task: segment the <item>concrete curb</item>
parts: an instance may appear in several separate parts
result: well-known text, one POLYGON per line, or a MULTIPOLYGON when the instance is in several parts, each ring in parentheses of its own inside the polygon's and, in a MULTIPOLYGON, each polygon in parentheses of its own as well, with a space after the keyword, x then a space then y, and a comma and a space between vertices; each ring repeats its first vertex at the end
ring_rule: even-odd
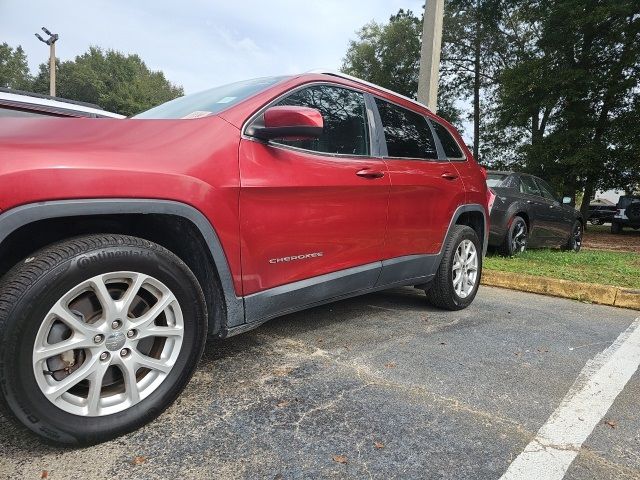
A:
POLYGON ((484 269, 482 273, 481 283, 485 285, 512 289, 522 291, 554 296, 631 309, 640 310, 640 290, 626 288, 572 281, 530 275, 513 273, 484 269))

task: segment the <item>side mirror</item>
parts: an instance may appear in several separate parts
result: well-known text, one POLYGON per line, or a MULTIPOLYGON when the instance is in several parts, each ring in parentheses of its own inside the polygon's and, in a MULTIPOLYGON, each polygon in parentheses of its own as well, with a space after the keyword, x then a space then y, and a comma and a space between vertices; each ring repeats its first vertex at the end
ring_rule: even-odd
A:
POLYGON ((571 197, 566 196, 562 198, 562 203, 565 204, 571 204, 572 200, 571 197))
POLYGON ((255 120, 246 130, 247 135, 263 140, 279 139, 294 140, 315 139, 320 137, 323 132, 323 121, 322 114, 316 109, 298 106, 275 106, 267 109, 262 116, 255 120))

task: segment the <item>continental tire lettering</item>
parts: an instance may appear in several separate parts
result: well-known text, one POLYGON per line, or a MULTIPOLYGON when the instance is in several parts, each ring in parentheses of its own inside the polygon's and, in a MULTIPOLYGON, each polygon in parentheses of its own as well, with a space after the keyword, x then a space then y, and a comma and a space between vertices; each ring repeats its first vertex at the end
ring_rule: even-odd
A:
POLYGON ((79 268, 86 268, 103 260, 113 258, 125 258, 147 256, 147 257, 152 256, 151 252, 132 250, 118 250, 114 251, 99 252, 91 255, 82 256, 77 259, 77 264, 79 268))

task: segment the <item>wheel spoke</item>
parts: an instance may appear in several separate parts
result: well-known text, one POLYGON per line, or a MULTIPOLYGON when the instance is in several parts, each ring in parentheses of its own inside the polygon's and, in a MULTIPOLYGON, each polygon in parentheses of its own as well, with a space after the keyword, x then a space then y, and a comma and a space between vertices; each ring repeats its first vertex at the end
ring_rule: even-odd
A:
POLYGON ((102 384, 104 376, 109 366, 109 362, 98 362, 95 369, 91 375, 87 377, 90 383, 87 399, 87 404, 89 415, 97 415, 98 413, 102 388, 102 384))
POLYGON ((51 309, 50 312, 74 331, 79 333, 87 337, 93 336, 93 335, 97 330, 77 317, 59 302, 51 309))
POLYGON ((59 355, 67 351, 82 348, 88 348, 94 346, 93 340, 80 336, 81 337, 72 336, 71 338, 52 344, 48 344, 39 348, 35 349, 33 353, 34 361, 44 360, 54 356, 59 355))
POLYGON ((144 329, 155 321, 160 314, 176 300, 175 296, 171 293, 165 293, 150 310, 142 315, 141 317, 131 320, 131 325, 140 330, 144 329))
POLYGON ((114 301, 109 293, 105 283, 104 282, 103 277, 97 277, 89 281, 91 287, 99 301, 102 307, 103 311, 103 318, 110 318, 116 313, 114 301))
POLYGON ((43 393, 53 402, 59 397, 77 384, 91 375, 94 371, 98 362, 97 356, 89 359, 77 370, 62 380, 48 387, 43 393))
POLYGON ((122 298, 116 302, 118 306, 122 316, 126 317, 128 313, 132 303, 139 291, 142 286, 145 282, 148 277, 142 274, 137 274, 133 280, 132 284, 127 290, 122 298))
POLYGON ((136 369, 134 363, 129 361, 124 361, 121 366, 121 370, 123 374, 124 378, 125 386, 125 390, 127 397, 131 404, 137 403, 140 399, 140 394, 137 382, 136 369))
POLYGON ((136 364, 137 368, 147 368, 152 370, 156 370, 166 374, 171 370, 172 366, 165 361, 156 359, 143 354, 137 351, 132 352, 132 361, 136 364))
POLYGON ((153 337, 171 337, 175 336, 182 337, 184 333, 184 328, 171 326, 167 327, 163 326, 152 326, 154 327, 149 327, 139 332, 135 339, 140 340, 144 338, 153 337))

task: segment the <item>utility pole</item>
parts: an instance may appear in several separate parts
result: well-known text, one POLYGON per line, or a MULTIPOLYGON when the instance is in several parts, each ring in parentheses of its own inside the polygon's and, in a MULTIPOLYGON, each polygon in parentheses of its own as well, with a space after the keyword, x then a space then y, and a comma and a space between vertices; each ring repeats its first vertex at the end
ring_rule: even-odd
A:
POLYGON ((423 28, 421 52, 418 85, 418 100, 428 106, 434 113, 437 109, 437 99, 439 70, 441 47, 443 18, 444 8, 444 0, 426 0, 423 28))
POLYGON ((53 34, 46 28, 42 26, 42 30, 50 37, 45 40, 40 34, 36 33, 35 36, 41 41, 46 44, 50 46, 50 57, 49 61, 50 75, 50 95, 55 97, 56 93, 56 85, 55 72, 56 68, 55 59, 55 43, 59 38, 59 34, 53 34))

